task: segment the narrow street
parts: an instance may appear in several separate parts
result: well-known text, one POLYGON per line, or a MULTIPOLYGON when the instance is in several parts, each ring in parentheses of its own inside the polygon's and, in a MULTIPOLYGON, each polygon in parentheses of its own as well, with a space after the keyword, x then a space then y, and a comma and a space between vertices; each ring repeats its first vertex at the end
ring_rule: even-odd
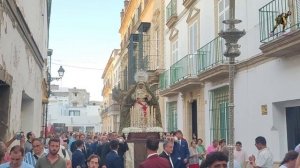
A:
POLYGON ((300 168, 300 24, 300 0, 116 0, 112 2, 97 0, 82 1, 40 0, 0 0, 0 168, 44 168, 48 167, 59 168, 209 168, 223 167, 238 168, 300 168))

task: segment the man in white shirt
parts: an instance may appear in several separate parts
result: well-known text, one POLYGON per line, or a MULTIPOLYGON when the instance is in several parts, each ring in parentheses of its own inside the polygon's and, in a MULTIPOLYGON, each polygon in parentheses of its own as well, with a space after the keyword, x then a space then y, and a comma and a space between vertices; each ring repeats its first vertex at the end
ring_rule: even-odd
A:
POLYGON ((295 148, 294 150, 299 153, 300 153, 300 142, 295 148))
POLYGON ((250 164, 255 168, 272 168, 273 166, 273 158, 272 154, 269 149, 266 145, 266 139, 264 137, 260 136, 255 139, 255 145, 258 150, 258 154, 256 159, 254 155, 253 155, 249 157, 250 164))
POLYGON ((245 168, 246 166, 246 153, 243 149, 242 151, 242 143, 239 141, 237 141, 235 146, 234 155, 234 160, 236 160, 240 165, 240 167, 245 168))

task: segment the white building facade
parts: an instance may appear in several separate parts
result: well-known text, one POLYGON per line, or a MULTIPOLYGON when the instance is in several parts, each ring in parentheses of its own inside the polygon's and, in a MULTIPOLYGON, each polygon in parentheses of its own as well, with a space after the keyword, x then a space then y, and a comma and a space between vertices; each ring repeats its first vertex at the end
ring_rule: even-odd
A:
MULTIPOLYGON (((235 103, 235 140, 243 142, 243 148, 250 154, 256 154, 257 150, 254 145, 256 136, 264 136, 267 141, 267 146, 271 149, 275 161, 281 161, 286 152, 300 143, 299 125, 300 117, 300 81, 299 74, 300 52, 299 45, 300 1, 294 0, 272 0, 246 0, 244 1, 236 1, 236 18, 241 19, 242 23, 237 25, 237 29, 245 29, 246 35, 238 42, 241 46, 241 55, 237 58, 234 95, 235 103), (290 10, 293 14, 288 18, 289 22, 284 33, 281 25, 271 34, 277 16, 290 10)), ((189 141, 194 135, 204 139, 207 146, 215 139, 228 138, 228 61, 222 54, 225 48, 224 42, 217 34, 227 28, 221 22, 229 17, 229 0, 165 0, 166 12, 165 49, 165 71, 160 77, 160 95, 165 98, 165 131, 183 130, 185 136, 189 141)))
POLYGON ((53 129, 49 131, 61 132, 62 131, 85 132, 93 133, 101 131, 101 127, 100 122, 101 124, 100 112, 102 107, 100 102, 93 101, 89 101, 89 93, 84 89, 79 89, 75 88, 69 89, 65 88, 61 88, 56 90, 52 88, 52 94, 49 99, 48 112, 48 127, 53 129))
POLYGON ((21 131, 27 132, 32 130, 38 137, 43 129, 43 114, 45 105, 47 102, 47 89, 45 67, 47 57, 48 43, 48 31, 50 18, 51 0, 39 1, 32 0, 26 1, 17 1, 1 0, 0 3, 0 117, 0 138, 6 140, 10 139, 16 132, 21 131))

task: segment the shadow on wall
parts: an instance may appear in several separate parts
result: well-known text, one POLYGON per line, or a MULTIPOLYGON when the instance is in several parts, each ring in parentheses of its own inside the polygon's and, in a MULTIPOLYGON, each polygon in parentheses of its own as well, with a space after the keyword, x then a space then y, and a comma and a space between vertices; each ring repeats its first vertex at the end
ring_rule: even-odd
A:
POLYGON ((6 138, 7 133, 9 128, 8 121, 9 121, 8 117, 9 111, 9 100, 10 90, 10 86, 1 80, 0 81, 0 117, 1 115, 0 122, 0 139, 5 140, 6 138))
POLYGON ((23 89, 22 95, 21 112, 21 130, 27 133, 27 132, 32 131, 34 120, 33 122, 34 110, 34 101, 31 97, 26 94, 24 90, 23 89))

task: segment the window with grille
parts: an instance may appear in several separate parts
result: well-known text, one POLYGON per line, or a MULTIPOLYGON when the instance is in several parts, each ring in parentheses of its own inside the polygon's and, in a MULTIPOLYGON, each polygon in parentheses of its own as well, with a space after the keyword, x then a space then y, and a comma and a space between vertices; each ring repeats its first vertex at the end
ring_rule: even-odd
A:
POLYGON ((228 96, 229 98, 228 91, 229 87, 227 86, 223 86, 225 87, 218 88, 210 92, 210 107, 209 112, 210 110, 210 118, 211 122, 210 130, 211 140, 218 139, 216 140, 224 139, 228 140, 228 100, 229 102, 228 96))
POLYGON ((220 32, 222 30, 226 30, 228 28, 227 25, 223 24, 223 20, 229 19, 229 0, 219 0, 218 5, 218 32, 220 32))
POLYGON ((175 131, 177 130, 177 103, 176 101, 174 102, 168 102, 167 105, 167 128, 168 132, 175 131))

